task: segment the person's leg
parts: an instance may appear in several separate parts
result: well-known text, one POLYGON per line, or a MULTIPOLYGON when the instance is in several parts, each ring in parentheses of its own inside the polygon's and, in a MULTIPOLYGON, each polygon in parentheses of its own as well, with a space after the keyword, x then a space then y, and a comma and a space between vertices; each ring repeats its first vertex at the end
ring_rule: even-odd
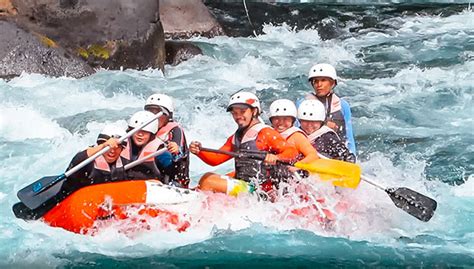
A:
POLYGON ((254 191, 254 188, 245 181, 235 179, 230 177, 226 175, 224 176, 213 173, 206 173, 201 177, 198 188, 201 190, 218 192, 233 196, 237 196, 241 193, 250 193, 254 191))
POLYGON ((204 174, 201 178, 199 182, 198 189, 205 191, 212 191, 216 192, 227 193, 227 181, 223 176, 213 173, 209 172, 204 174))

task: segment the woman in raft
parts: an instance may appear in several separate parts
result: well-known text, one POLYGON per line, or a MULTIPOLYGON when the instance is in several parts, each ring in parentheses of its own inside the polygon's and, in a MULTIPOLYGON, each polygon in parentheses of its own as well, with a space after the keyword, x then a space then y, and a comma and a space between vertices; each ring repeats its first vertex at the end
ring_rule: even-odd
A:
POLYGON ((326 111, 324 105, 320 102, 316 100, 305 100, 300 105, 298 109, 298 119, 301 125, 301 129, 307 134, 310 141, 313 146, 322 157, 350 162, 355 162, 357 157, 347 148, 344 142, 335 131, 324 124, 326 117, 326 111))

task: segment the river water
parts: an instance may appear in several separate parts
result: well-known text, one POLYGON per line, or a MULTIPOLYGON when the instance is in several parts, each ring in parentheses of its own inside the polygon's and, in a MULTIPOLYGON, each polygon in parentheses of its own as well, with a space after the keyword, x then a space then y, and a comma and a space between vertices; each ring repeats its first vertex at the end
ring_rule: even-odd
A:
MULTIPOLYGON (((263 25, 256 37, 191 38, 205 53, 177 66, 167 66, 164 74, 158 70, 134 71, 113 71, 101 70, 92 76, 80 79, 47 77, 35 74, 24 74, 9 81, 0 80, 0 166, 2 179, 0 183, 0 267, 39 267, 80 268, 94 266, 108 268, 149 267, 158 268, 242 268, 250 266, 299 267, 303 268, 322 267, 474 267, 474 105, 474 14, 468 5, 429 5, 429 12, 421 12, 419 4, 394 7, 352 6, 325 6, 329 15, 344 22, 333 38, 321 38, 316 27, 297 27, 289 20, 285 25, 263 25), (177 120, 184 126, 188 140, 198 140, 208 147, 219 147, 236 128, 225 108, 229 95, 243 88, 252 89, 260 97, 265 111, 276 98, 298 99, 311 90, 306 75, 312 64, 326 62, 336 66, 341 77, 335 90, 351 104, 360 165, 364 173, 385 186, 405 186, 434 198, 438 203, 438 209, 429 223, 421 222, 395 207, 386 194, 363 182, 355 191, 346 190, 345 199, 353 204, 332 231, 306 226, 301 222, 275 218, 271 211, 282 211, 285 204, 267 205, 256 202, 252 197, 245 197, 226 207, 227 198, 219 198, 223 202, 183 233, 172 231, 145 231, 130 237, 109 229, 93 237, 73 234, 38 222, 27 223, 12 216, 11 206, 18 201, 16 191, 42 176, 60 174, 75 153, 94 142, 97 134, 105 123, 116 122, 123 124, 132 113, 141 109, 147 97, 156 91, 168 94, 175 98, 177 120), (365 23, 359 18, 362 13, 378 18, 376 23, 365 23)), ((226 172, 232 168, 232 163, 210 168, 194 156, 191 160, 191 173, 194 180, 207 171, 226 172)), ((312 10, 315 5, 299 6, 292 16, 304 16, 305 9, 312 10)), ((227 19, 229 23, 238 20, 229 13, 227 19)))

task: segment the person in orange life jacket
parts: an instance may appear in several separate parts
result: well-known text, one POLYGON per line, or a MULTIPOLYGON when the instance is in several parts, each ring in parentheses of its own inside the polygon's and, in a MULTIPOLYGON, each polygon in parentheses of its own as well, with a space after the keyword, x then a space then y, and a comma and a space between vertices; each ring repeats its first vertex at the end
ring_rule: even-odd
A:
MULTIPOLYGON (((220 149, 226 151, 241 152, 246 150, 261 151, 266 152, 264 161, 242 158, 235 158, 235 171, 224 176, 213 173, 206 173, 200 180, 198 188, 202 190, 208 190, 225 193, 235 196, 242 192, 253 192, 256 187, 268 192, 272 190, 274 186, 272 181, 277 179, 271 172, 270 168, 276 164, 278 160, 285 161, 292 161, 297 157, 298 153, 295 147, 289 144, 274 130, 270 127, 260 122, 258 117, 261 111, 259 99, 253 93, 241 91, 231 96, 227 109, 231 114, 238 127, 234 135, 230 136, 225 143, 220 149), (259 181, 256 183, 250 181, 255 179, 259 181)), ((197 141, 193 141, 189 148, 191 153, 195 154, 202 160, 208 164, 214 166, 218 165, 234 157, 225 154, 213 153, 201 151, 201 143, 197 141)))
POLYGON ((97 145, 86 149, 76 154, 72 160, 67 170, 69 170, 80 163, 109 145, 110 146, 110 150, 95 159, 95 161, 87 165, 75 173, 69 176, 64 185, 64 189, 68 190, 71 192, 89 185, 119 180, 127 178, 122 167, 128 162, 123 158, 119 156, 126 145, 126 141, 119 145, 118 139, 126 134, 122 128, 114 125, 106 125, 97 138, 97 145))
MULTIPOLYGON (((131 162, 145 157, 164 147, 164 143, 156 138, 155 140, 155 135, 158 129, 158 123, 156 119, 137 132, 130 138, 127 141, 128 143, 126 148, 122 151, 121 156, 131 162)), ((161 170, 171 165, 172 161, 172 155, 167 151, 152 159, 147 160, 141 164, 127 170, 127 175, 129 179, 162 179, 161 170)), ((130 130, 139 126, 146 122, 151 120, 155 115, 148 111, 138 111, 130 119, 128 125, 130 130)))
POLYGON ((329 128, 333 129, 344 142, 351 152, 356 156, 356 147, 353 132, 350 106, 348 102, 336 95, 333 90, 337 83, 337 74, 335 68, 329 64, 317 64, 310 68, 308 76, 308 80, 311 84, 315 92, 306 95, 304 100, 319 100, 324 105, 326 112, 326 116, 325 123, 329 128))
MULTIPOLYGON (((299 128, 294 126, 297 116, 297 109, 295 105, 291 100, 285 99, 280 99, 273 102, 270 106, 270 120, 274 129, 279 132, 282 137, 289 143, 294 145, 300 154, 298 160, 305 163, 309 163, 318 159, 317 152, 315 148, 311 144, 303 131, 299 128)), ((289 170, 296 171, 293 167, 289 170)))
POLYGON ((189 152, 183 128, 177 123, 173 119, 174 106, 172 98, 164 94, 152 94, 147 100, 144 109, 153 113, 163 112, 163 116, 159 117, 158 131, 156 135, 158 138, 168 142, 167 149, 173 156, 173 163, 162 171, 161 171, 165 181, 169 181, 171 184, 187 188, 190 180, 189 175, 189 152))
POLYGON ((355 156, 346 146, 335 131, 324 124, 326 117, 326 111, 324 106, 319 100, 304 100, 299 106, 297 115, 301 125, 301 129, 307 134, 310 141, 314 148, 316 148, 317 152, 324 157, 334 159, 355 163, 356 159, 355 156))

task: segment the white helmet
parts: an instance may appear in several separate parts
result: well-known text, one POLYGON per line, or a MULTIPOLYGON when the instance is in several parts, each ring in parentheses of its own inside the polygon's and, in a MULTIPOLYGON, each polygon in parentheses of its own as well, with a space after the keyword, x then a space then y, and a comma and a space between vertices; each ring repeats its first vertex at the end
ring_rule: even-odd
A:
POLYGON ((318 77, 328 77, 334 80, 337 85, 337 74, 335 69, 332 65, 324 63, 322 64, 317 64, 311 67, 310 71, 309 69, 308 79, 310 82, 313 78, 318 77))
MULTIPOLYGON (((132 115, 132 116, 129 121, 128 126, 131 128, 136 128, 149 121, 156 116, 152 112, 146 111, 139 111, 132 115)), ((154 120, 143 128, 141 129, 144 131, 151 132, 149 133, 155 134, 158 130, 158 121, 154 120)))
POLYGON ((170 114, 174 112, 174 106, 172 98, 170 96, 163 94, 152 94, 146 101, 145 107, 145 111, 148 107, 158 106, 157 107, 161 108, 163 112, 169 116, 170 114))
POLYGON ((242 105, 246 105, 252 108, 257 108, 257 113, 259 114, 261 113, 261 109, 260 102, 258 98, 255 94, 249 92, 241 91, 242 92, 238 92, 231 96, 227 109, 228 112, 231 111, 233 105, 237 105, 241 104, 242 105))
MULTIPOLYGON (((126 133, 124 129, 114 124, 107 124, 102 130, 99 134, 97 140, 97 144, 99 144, 103 143, 109 139, 112 138, 120 138, 126 135, 126 133)), ((126 145, 126 141, 125 140, 122 144, 126 145)))
POLYGON ((281 99, 274 101, 270 106, 270 116, 269 114, 270 120, 272 117, 279 116, 290 116, 296 119, 297 115, 297 109, 295 105, 291 100, 285 99, 281 99))
POLYGON ((326 117, 326 111, 324 106, 320 101, 316 100, 304 100, 300 105, 298 109, 298 119, 300 120, 315 121, 325 121, 326 117))

